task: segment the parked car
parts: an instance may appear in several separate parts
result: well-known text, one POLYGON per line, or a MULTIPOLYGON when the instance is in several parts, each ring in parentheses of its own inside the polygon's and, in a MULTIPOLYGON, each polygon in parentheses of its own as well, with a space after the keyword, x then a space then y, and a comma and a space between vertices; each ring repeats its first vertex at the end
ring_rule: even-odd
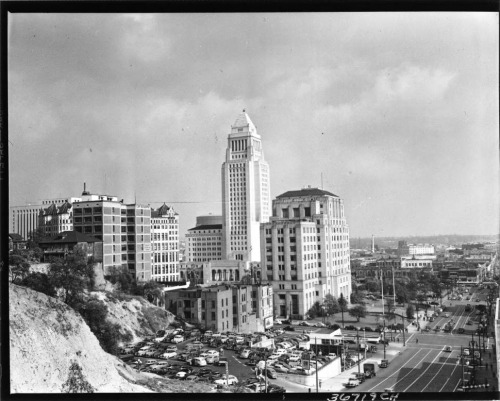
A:
POLYGON ((463 328, 459 328, 458 331, 459 334, 463 334, 465 331, 465 329, 463 328))
POLYGON ((206 366, 207 364, 207 362, 205 358, 203 357, 195 357, 194 359, 193 357, 192 364, 195 366, 206 366))
POLYGON ((447 346, 444 347, 443 351, 446 352, 452 352, 452 347, 447 345, 447 346))
POLYGON ((277 374, 275 369, 267 367, 267 377, 272 379, 276 379, 277 378, 277 374))
POLYGON ((184 341, 184 337, 183 336, 178 334, 179 335, 175 335, 172 339, 171 342, 174 343, 180 343, 184 341))
POLYGON ((225 376, 223 379, 218 379, 214 381, 215 384, 220 385, 233 385, 238 383, 238 380, 236 376, 232 375, 228 375, 227 379, 225 376))
POLYGON ((178 356, 177 352, 173 351, 167 351, 161 355, 162 358, 167 359, 174 358, 178 356))
POLYGON ((273 365, 273 369, 276 371, 284 373, 288 373, 289 369, 288 368, 284 366, 284 364, 278 362, 273 365))
POLYGON ((295 328, 292 326, 287 326, 283 328, 285 329, 283 330, 288 331, 295 331, 295 328))
POLYGON ((276 324, 281 324, 279 325, 283 324, 281 320, 279 319, 275 319, 274 322, 276 324))

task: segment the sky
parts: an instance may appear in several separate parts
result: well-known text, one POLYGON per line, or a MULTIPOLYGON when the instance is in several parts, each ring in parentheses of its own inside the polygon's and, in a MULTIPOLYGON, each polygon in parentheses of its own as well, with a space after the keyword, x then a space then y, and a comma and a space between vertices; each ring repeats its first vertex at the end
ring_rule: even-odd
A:
POLYGON ((9 205, 39 204, 42 199, 80 196, 85 182, 90 193, 114 195, 128 203, 148 204, 156 208, 165 202, 179 212, 181 236, 195 225, 196 215, 221 214, 221 170, 231 126, 244 108, 256 126, 270 170, 271 197, 312 185, 334 193, 343 199, 351 237, 456 234, 495 234, 499 232, 499 28, 498 13, 388 13, 81 14, 10 14, 8 31, 9 205))

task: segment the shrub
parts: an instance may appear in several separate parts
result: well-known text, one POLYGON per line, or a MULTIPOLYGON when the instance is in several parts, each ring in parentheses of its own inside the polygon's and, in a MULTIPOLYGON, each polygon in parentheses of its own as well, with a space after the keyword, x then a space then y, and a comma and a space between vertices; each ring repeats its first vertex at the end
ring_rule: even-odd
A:
POLYGON ((69 369, 68 378, 66 382, 62 386, 62 392, 67 393, 93 393, 96 389, 88 382, 83 374, 80 366, 77 362, 73 360, 69 369))
POLYGON ((52 297, 56 295, 56 291, 47 274, 39 272, 29 273, 26 277, 24 277, 20 283, 20 285, 28 287, 34 290, 45 294, 52 297))

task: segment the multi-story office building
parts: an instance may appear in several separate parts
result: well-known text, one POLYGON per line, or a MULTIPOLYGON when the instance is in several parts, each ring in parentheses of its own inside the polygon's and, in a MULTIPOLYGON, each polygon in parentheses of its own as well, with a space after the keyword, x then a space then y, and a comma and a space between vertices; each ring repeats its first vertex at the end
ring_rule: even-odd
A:
POLYGON ((199 324, 204 328, 222 332, 230 330, 242 333, 247 333, 264 330, 273 325, 273 290, 271 284, 228 284, 203 287, 196 287, 165 292, 165 302, 166 308, 176 315, 193 324, 199 324))
POLYGON ((10 232, 18 234, 26 240, 30 239, 29 238, 29 234, 37 229, 38 225, 39 215, 40 211, 43 210, 43 205, 27 205, 25 206, 12 206, 9 208, 10 232))
POLYGON ((75 231, 94 236, 103 241, 103 264, 104 274, 108 273, 110 267, 120 267, 126 269, 139 281, 151 281, 151 210, 148 205, 124 204, 114 196, 100 195, 94 195, 84 192, 84 199, 80 202, 73 203, 73 223, 75 231))
POLYGON ((223 241, 222 246, 222 259, 259 261, 260 257, 260 224, 268 221, 270 214, 270 179, 269 166, 264 159, 261 138, 249 117, 244 110, 231 127, 231 132, 228 137, 228 146, 226 152, 226 159, 222 166, 223 241))
POLYGON ((343 201, 338 196, 326 191, 311 187, 296 191, 289 191, 277 197, 273 202, 273 215, 268 223, 261 224, 261 267, 263 276, 273 283, 275 315, 281 316, 303 317, 316 301, 322 302, 326 294, 330 293, 337 298, 342 294, 349 302, 351 291, 351 282, 349 240, 349 231, 344 212, 343 201))
POLYGON ((151 263, 152 269, 151 278, 156 281, 166 282, 179 280, 179 216, 173 209, 164 203, 160 208, 151 210, 151 263))
POLYGON ((209 216, 198 216, 196 219, 196 227, 189 229, 186 235, 186 262, 208 262, 212 260, 222 260, 222 216, 207 215, 209 216))

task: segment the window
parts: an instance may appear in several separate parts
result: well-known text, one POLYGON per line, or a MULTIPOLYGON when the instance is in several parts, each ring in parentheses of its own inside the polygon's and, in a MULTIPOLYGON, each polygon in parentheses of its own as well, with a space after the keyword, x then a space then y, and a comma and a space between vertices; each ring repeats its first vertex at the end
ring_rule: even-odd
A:
POLYGON ((289 218, 289 212, 288 208, 283 208, 282 211, 282 218, 289 218))

